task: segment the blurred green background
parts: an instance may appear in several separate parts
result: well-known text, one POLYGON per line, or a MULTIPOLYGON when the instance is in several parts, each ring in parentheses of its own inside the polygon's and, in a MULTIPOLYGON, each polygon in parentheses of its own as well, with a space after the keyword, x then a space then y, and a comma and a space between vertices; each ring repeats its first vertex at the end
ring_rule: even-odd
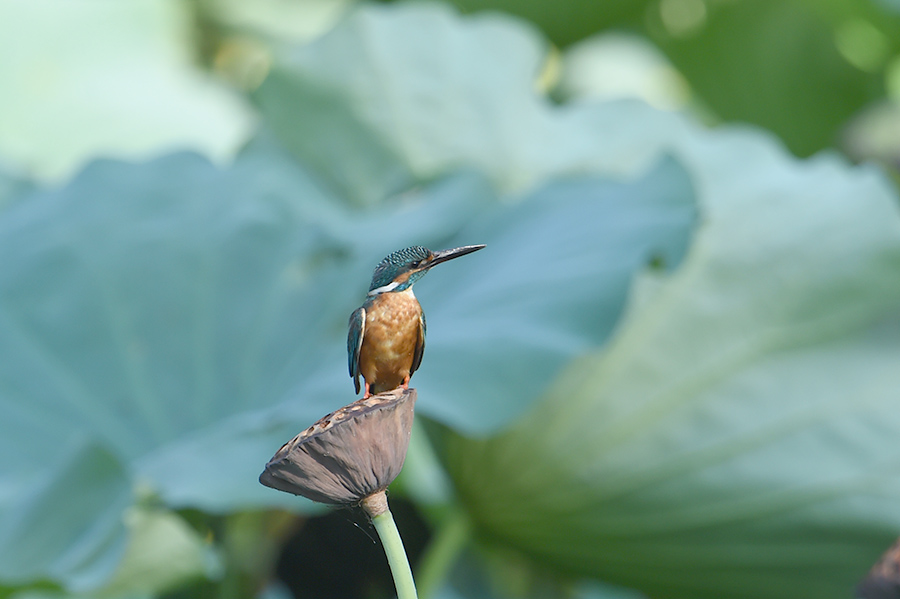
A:
POLYGON ((606 0, 362 3, 345 0, 0 0, 0 599, 390 597, 393 592, 384 558, 364 517, 354 509, 330 510, 258 485, 257 475, 280 445, 323 415, 354 400, 345 356, 346 318, 363 300, 374 264, 394 248, 487 243, 486 250, 439 268, 415 288, 430 323, 428 347, 416 378, 418 418, 404 472, 391 488, 391 500, 423 598, 560 597, 577 599, 846 597, 900 531, 900 7, 896 0, 606 0))

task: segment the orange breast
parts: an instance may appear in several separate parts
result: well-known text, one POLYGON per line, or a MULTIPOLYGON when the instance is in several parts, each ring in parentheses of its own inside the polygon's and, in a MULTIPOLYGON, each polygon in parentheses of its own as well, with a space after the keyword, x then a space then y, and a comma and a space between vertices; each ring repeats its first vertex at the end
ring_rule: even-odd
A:
POLYGON ((398 388, 410 374, 416 346, 419 341, 419 334, 421 307, 410 289, 403 292, 391 293, 384 293, 376 297, 366 309, 366 320, 364 337, 359 357, 360 372, 368 384, 370 392, 374 394, 398 388))

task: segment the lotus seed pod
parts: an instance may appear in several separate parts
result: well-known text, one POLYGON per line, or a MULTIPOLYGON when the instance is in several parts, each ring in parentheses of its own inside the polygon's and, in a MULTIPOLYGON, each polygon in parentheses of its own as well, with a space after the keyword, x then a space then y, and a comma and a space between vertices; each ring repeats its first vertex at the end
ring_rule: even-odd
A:
POLYGON ((401 471, 408 448, 417 394, 414 389, 396 389, 359 400, 324 417, 280 448, 266 466, 259 480, 264 485, 326 504, 339 505, 357 504, 366 497, 385 489, 401 471))

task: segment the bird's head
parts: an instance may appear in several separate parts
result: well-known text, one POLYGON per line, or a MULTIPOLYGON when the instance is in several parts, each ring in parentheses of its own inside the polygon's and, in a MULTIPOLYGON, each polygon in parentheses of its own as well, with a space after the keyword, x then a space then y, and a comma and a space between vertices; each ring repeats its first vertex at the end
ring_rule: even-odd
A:
POLYGON ((485 248, 484 244, 478 245, 465 246, 434 252, 422 246, 414 246, 396 251, 385 257, 376 267, 373 276, 368 295, 373 296, 387 292, 399 292, 408 289, 430 269, 438 264, 473 252, 485 248))

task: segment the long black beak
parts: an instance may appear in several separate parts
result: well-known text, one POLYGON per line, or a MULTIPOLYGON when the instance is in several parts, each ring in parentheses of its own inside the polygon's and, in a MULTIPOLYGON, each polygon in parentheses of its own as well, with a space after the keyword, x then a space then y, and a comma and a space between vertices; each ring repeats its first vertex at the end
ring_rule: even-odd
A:
POLYGON ((437 251, 433 253, 433 257, 428 266, 428 269, 438 264, 476 251, 486 247, 483 243, 479 245, 464 246, 451 249, 437 251))

